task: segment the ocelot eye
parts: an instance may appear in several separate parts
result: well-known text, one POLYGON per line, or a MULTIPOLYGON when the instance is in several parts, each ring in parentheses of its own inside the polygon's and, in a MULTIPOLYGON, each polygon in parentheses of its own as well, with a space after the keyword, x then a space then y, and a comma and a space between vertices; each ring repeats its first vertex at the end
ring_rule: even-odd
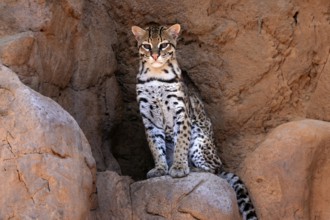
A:
POLYGON ((160 44, 159 48, 162 50, 166 49, 169 45, 169 43, 163 43, 161 44, 160 44))
POLYGON ((151 50, 151 45, 149 44, 142 44, 142 47, 147 50, 151 50))

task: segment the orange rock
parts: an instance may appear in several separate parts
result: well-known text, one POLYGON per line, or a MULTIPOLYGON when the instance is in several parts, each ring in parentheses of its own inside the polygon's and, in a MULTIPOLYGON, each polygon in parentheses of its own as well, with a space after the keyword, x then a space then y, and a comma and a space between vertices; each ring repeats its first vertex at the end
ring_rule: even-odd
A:
POLYGON ((275 129, 269 134, 264 142, 252 153, 247 158, 242 165, 241 176, 245 181, 253 198, 257 212, 259 213, 261 219, 271 220, 284 219, 301 219, 305 220, 314 219, 330 219, 330 202, 328 198, 330 190, 330 123, 314 120, 303 120, 288 123, 280 126, 275 129))
POLYGON ((54 101, 39 94, 21 83, 16 75, 9 69, 0 64, 0 135, 1 139, 0 156, 0 177, 1 181, 0 196, 0 219, 83 219, 87 216, 92 205, 91 199, 95 191, 95 178, 96 166, 87 140, 75 120, 54 101))
POLYGON ((169 176, 165 176, 158 178, 154 178, 134 183, 131 186, 131 194, 133 214, 133 219, 150 219, 156 216, 160 217, 162 219, 185 220, 195 219, 208 220, 212 219, 233 220, 240 219, 236 198, 234 191, 225 180, 215 175, 208 173, 192 173, 184 178, 175 179, 169 176))
POLYGON ((91 213, 90 220, 94 219, 97 220, 107 219, 120 220, 132 220, 132 203, 130 195, 130 186, 133 182, 132 178, 125 176, 119 176, 116 172, 108 171, 103 172, 97 172, 97 191, 98 203, 99 205, 97 209, 91 213))

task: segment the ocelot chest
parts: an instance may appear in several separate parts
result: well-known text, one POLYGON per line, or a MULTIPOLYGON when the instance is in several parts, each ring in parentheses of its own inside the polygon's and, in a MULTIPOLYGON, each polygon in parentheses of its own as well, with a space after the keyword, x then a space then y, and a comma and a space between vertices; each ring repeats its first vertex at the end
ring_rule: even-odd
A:
POLYGON ((172 135, 175 121, 177 118, 178 112, 182 109, 186 109, 186 100, 182 82, 175 82, 171 83, 155 81, 147 82, 141 84, 137 84, 137 100, 139 104, 140 112, 142 114, 152 122, 156 127, 165 131, 165 135, 172 135))

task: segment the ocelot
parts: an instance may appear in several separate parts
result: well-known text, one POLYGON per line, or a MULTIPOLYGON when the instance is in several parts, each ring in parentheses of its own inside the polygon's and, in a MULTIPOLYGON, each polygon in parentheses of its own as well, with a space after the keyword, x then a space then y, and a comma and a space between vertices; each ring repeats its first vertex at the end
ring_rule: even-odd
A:
POLYGON ((132 26, 132 31, 138 43, 138 47, 140 60, 140 67, 137 76, 137 83, 136 87, 137 99, 145 129, 147 140, 155 162, 155 167, 146 174, 148 178, 163 176, 168 174, 173 177, 183 177, 189 174, 190 168, 194 171, 203 171, 215 173, 227 180, 236 192, 239 208, 242 215, 243 219, 256 220, 257 218, 254 208, 245 186, 241 180, 235 174, 222 171, 222 163, 217 154, 213 139, 213 132, 210 119, 206 114, 203 104, 197 93, 193 90, 189 90, 183 80, 181 68, 180 70, 175 54, 177 41, 181 28, 179 24, 175 24, 167 28, 164 26, 151 26, 144 29, 137 26, 132 26))

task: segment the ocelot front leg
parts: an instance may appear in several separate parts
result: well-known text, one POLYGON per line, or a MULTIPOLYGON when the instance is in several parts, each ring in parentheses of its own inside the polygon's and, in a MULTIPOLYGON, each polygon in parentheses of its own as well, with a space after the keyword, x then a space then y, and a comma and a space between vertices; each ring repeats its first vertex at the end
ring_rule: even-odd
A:
MULTIPOLYGON (((159 116, 161 111, 159 107, 156 102, 151 100, 150 97, 140 95, 137 100, 138 100, 140 111, 145 128, 146 138, 147 136, 148 145, 153 156, 155 167, 147 173, 147 178, 157 177, 165 175, 168 173, 168 167, 166 159, 166 150, 165 133, 162 127, 163 123, 163 118, 159 116)), ((138 94, 145 94, 143 88, 138 88, 138 94)))
POLYGON ((168 172, 168 167, 166 159, 166 150, 165 135, 163 130, 159 128, 157 128, 154 124, 150 123, 148 119, 144 117, 143 116, 143 120, 146 130, 146 132, 148 144, 154 159, 155 167, 148 172, 147 174, 147 178, 159 177, 167 174, 168 172))
POLYGON ((188 175, 189 173, 188 157, 190 138, 191 132, 190 119, 186 107, 183 102, 181 106, 179 103, 175 109, 174 132, 174 143, 175 147, 174 151, 173 164, 169 170, 169 174, 173 177, 183 177, 188 175))

